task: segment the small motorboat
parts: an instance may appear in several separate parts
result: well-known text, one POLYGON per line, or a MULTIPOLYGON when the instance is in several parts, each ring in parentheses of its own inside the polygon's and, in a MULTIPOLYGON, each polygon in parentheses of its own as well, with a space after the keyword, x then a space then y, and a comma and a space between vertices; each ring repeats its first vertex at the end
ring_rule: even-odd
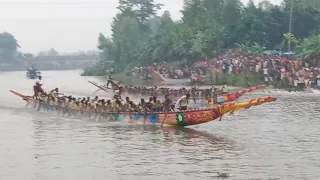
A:
POLYGON ((41 76, 41 72, 39 70, 30 68, 28 69, 26 74, 27 78, 31 79, 35 79, 41 76))

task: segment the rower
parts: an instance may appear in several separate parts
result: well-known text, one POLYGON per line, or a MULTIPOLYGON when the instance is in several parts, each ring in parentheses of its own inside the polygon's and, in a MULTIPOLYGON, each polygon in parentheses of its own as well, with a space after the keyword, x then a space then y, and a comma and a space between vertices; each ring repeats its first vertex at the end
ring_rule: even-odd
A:
POLYGON ((227 86, 226 83, 225 86, 224 84, 220 90, 221 91, 220 94, 223 95, 227 93, 226 91, 225 93, 225 90, 227 86))
POLYGON ((119 90, 116 90, 115 93, 114 98, 121 100, 122 98, 121 99, 121 94, 119 90))
POLYGON ((94 106, 96 106, 97 102, 98 104, 99 99, 98 95, 97 97, 96 95, 94 99, 91 99, 90 103, 94 106))
POLYGON ((37 100, 38 99, 40 95, 44 93, 44 92, 41 86, 42 86, 41 82, 38 80, 37 80, 33 88, 34 88, 34 96, 37 100))
POLYGON ((109 76, 109 80, 107 80, 107 82, 106 87, 109 88, 109 84, 111 84, 111 87, 113 82, 112 79, 111 80, 109 76))
POLYGON ((190 92, 193 100, 196 105, 196 94, 197 90, 196 87, 192 87, 191 91, 190 92))
POLYGON ((58 93, 59 95, 59 90, 60 89, 56 88, 52 90, 51 90, 49 94, 54 97, 57 97, 58 93))
POLYGON ((121 99, 118 97, 120 96, 114 95, 112 99, 111 98, 110 103, 113 109, 116 110, 114 109, 118 106, 117 105, 116 101, 121 99))
POLYGON ((163 103, 162 102, 163 106, 163 111, 166 113, 171 112, 169 111, 173 108, 171 108, 172 101, 167 93, 165 96, 165 99, 163 103))
POLYGON ((123 104, 125 111, 129 111, 130 107, 130 101, 131 101, 129 97, 127 97, 126 96, 125 101, 123 104))
POLYGON ((158 100, 156 96, 154 96, 152 100, 153 104, 153 107, 155 112, 159 112, 163 110, 162 105, 162 103, 158 100))
POLYGON ((112 100, 107 100, 106 103, 106 111, 109 112, 113 112, 114 111, 114 107, 111 101, 112 100))
MULTIPOLYGON (((41 86, 42 86, 42 85, 38 79, 33 87, 34 93, 34 99, 41 101, 40 100, 40 95, 44 94, 44 92, 41 86)), ((35 101, 34 107, 36 107, 37 103, 37 101, 35 101)), ((40 101, 39 103, 39 109, 40 107, 40 101)), ((28 105, 29 104, 25 105, 28 106, 28 105)))
POLYGON ((121 101, 118 99, 115 101, 115 111, 119 113, 122 111, 124 111, 123 105, 121 101))
POLYGON ((218 94, 217 90, 218 91, 217 87, 214 87, 212 91, 211 89, 211 98, 212 104, 217 104, 217 92, 218 94))
POLYGON ((139 112, 139 106, 137 106, 134 102, 130 101, 129 104, 130 104, 129 108, 130 112, 139 112))
POLYGON ((186 110, 187 110, 188 103, 189 97, 190 99, 190 94, 188 93, 187 95, 183 96, 176 102, 175 107, 175 111, 181 110, 179 111, 186 110))
POLYGON ((141 111, 146 114, 149 112, 150 112, 150 111, 147 104, 143 98, 142 98, 139 104, 141 111))

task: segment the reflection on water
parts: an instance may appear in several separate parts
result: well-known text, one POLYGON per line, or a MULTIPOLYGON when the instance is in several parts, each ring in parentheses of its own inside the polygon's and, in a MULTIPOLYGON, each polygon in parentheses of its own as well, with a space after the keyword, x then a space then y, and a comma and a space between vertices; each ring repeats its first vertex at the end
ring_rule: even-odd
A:
MULTIPOLYGON (((177 180, 181 179, 192 180, 216 179, 217 172, 225 172, 231 175, 230 179, 240 180, 257 179, 261 180, 280 179, 300 179, 316 180, 320 179, 320 145, 319 100, 320 94, 312 94, 273 92, 269 93, 260 91, 244 95, 242 99, 256 98, 260 96, 273 95, 278 97, 277 102, 255 107, 237 112, 232 116, 224 116, 221 122, 217 121, 190 128, 163 127, 151 125, 133 124, 122 122, 99 122, 85 118, 63 116, 48 112, 38 112, 34 109, 25 107, 25 102, 9 93, 7 88, 17 90, 24 93, 32 93, 33 80, 24 79, 24 72, 0 73, 0 137, 0 179, 11 180, 23 179, 32 180, 86 180, 90 179, 99 180, 105 179, 144 180, 177 180)), ((64 71, 43 72, 44 79, 43 83, 46 90, 59 87, 61 91, 83 96, 90 96, 96 89, 88 84, 87 80, 97 81, 91 77, 79 77, 77 73, 64 71)), ((101 92, 97 95, 108 97, 112 95, 101 92)))

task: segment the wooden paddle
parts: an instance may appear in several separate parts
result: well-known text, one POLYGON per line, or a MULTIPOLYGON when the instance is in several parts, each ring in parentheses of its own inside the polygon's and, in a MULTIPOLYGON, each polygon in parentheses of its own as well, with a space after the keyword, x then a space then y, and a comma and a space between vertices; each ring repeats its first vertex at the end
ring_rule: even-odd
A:
POLYGON ((99 90, 97 90, 92 94, 94 95, 102 89, 97 89, 99 90))
POLYGON ((143 123, 144 125, 147 118, 147 111, 144 116, 144 121, 143 123))
POLYGON ((111 88, 101 89, 101 88, 97 90, 92 94, 94 95, 98 92, 102 90, 104 91, 111 90, 113 90, 111 88))
POLYGON ((37 111, 40 111, 41 105, 41 100, 39 96, 39 100, 37 100, 39 104, 37 111))
POLYGON ((161 128, 166 120, 167 116, 167 112, 166 112, 163 120, 161 126, 161 128))
POLYGON ((221 111, 220 106, 217 107, 220 109, 218 109, 221 115, 219 119, 219 121, 221 121, 223 116, 221 113, 221 111))
MULTIPOLYGON (((165 114, 165 116, 162 122, 161 126, 163 126, 164 122, 166 121, 167 115, 169 111, 166 111, 165 114)), ((172 108, 171 111, 173 111, 172 108)))

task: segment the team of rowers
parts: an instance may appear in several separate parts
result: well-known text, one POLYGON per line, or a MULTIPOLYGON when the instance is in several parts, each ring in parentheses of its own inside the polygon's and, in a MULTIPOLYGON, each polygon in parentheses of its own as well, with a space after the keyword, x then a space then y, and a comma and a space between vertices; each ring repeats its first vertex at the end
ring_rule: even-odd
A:
MULTIPOLYGON (((113 98, 108 100, 104 99, 99 99, 98 95, 94 98, 87 97, 85 98, 77 98, 73 96, 66 96, 60 93, 58 88, 53 89, 49 93, 43 92, 42 85, 38 79, 34 87, 34 93, 35 93, 33 97, 39 101, 39 109, 41 105, 54 107, 58 109, 82 110, 105 113, 109 113, 114 112, 118 113, 123 112, 132 112, 130 113, 138 112, 145 113, 160 112, 162 111, 167 113, 171 111, 187 110, 189 102, 191 95, 194 95, 195 87, 188 91, 184 88, 180 89, 186 94, 180 97, 174 105, 173 102, 170 98, 170 94, 165 94, 164 99, 162 102, 155 96, 150 97, 148 101, 142 98, 139 103, 134 103, 128 96, 124 100, 121 98, 122 86, 115 86, 118 87, 114 92, 116 93, 113 98)), ((213 88, 214 97, 218 95, 217 88, 213 88)), ((162 88, 166 90, 168 88, 162 88)), ((156 87, 153 89, 157 89, 156 87)))
POLYGON ((178 106, 175 110, 186 110, 188 105, 188 101, 190 97, 190 94, 188 94, 179 99, 178 104, 173 105, 171 100, 168 95, 165 98, 163 102, 162 102, 154 96, 149 98, 149 101, 146 101, 142 98, 140 102, 138 103, 133 102, 128 96, 123 100, 120 95, 116 95, 110 100, 101 99, 97 96, 93 99, 89 97, 85 98, 78 98, 71 96, 66 96, 60 93, 58 88, 56 88, 47 93, 42 90, 41 85, 37 82, 34 88, 35 90, 36 88, 34 97, 40 102, 39 107, 43 105, 55 107, 57 109, 65 109, 89 111, 110 113, 115 112, 119 113, 122 112, 141 112, 145 113, 152 112, 158 112, 162 111, 167 112, 174 111, 174 106, 178 106))
POLYGON ((157 96, 155 97, 168 95, 171 97, 180 97, 189 93, 193 99, 200 96, 205 98, 210 101, 212 96, 213 97, 217 97, 216 96, 225 94, 228 93, 224 91, 225 86, 222 86, 222 88, 213 87, 205 89, 201 89, 194 87, 190 89, 182 88, 177 89, 171 88, 166 88, 162 87, 158 88, 157 86, 148 88, 144 87, 128 85, 121 86, 119 81, 108 80, 108 83, 103 86, 102 87, 102 88, 111 89, 114 91, 118 90, 120 94, 126 93, 131 94, 138 94, 152 96, 157 96))

